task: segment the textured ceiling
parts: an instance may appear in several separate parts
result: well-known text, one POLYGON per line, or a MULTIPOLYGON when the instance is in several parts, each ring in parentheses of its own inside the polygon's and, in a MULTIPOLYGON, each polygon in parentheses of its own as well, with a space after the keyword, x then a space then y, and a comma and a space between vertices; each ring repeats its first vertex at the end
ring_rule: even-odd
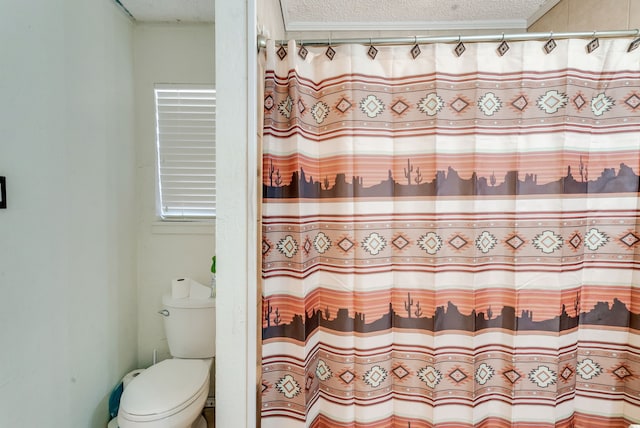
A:
MULTIPOLYGON (((376 30, 446 30, 469 29, 525 29, 560 1, 558 0, 320 0, 280 0, 281 11, 287 31, 376 30)), ((165 22, 214 22, 214 0, 114 0, 119 3, 138 21, 165 22)))
MULTIPOLYGON (((119 2, 129 13, 132 17, 138 21, 165 22, 214 22, 214 8, 215 0, 119 0, 119 2)), ((236 0, 227 0, 230 1, 238 1, 236 0)))
POLYGON ((524 29, 553 7, 560 0, 321 0, 280 0, 285 26, 288 31, 367 30, 442 30, 465 29, 524 29))

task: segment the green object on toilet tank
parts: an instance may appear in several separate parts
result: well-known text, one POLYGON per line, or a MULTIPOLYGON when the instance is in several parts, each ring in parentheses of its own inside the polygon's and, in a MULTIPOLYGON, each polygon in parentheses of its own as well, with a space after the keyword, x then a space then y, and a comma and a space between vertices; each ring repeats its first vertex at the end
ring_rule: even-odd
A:
POLYGON ((216 296, 216 257, 215 254, 212 258, 211 273, 211 297, 215 298, 216 296))

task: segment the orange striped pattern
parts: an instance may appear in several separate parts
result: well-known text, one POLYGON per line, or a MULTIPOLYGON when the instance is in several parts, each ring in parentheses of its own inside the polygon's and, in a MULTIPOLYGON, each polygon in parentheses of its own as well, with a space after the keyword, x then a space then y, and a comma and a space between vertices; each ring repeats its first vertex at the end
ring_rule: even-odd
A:
POLYGON ((311 428, 576 428, 580 427, 591 428, 626 428, 633 422, 620 417, 599 417, 580 413, 576 413, 569 418, 553 423, 514 422, 504 419, 495 417, 487 418, 475 424, 453 423, 441 423, 435 424, 417 419, 411 419, 398 416, 393 416, 377 422, 371 423, 362 423, 354 422, 346 423, 331 419, 324 415, 320 415, 308 426, 311 428))
POLYGON ((354 291, 340 291, 323 288, 315 289, 303 297, 297 297, 286 294, 273 294, 263 300, 263 328, 267 326, 266 317, 267 307, 278 308, 282 323, 289 323, 295 314, 308 313, 313 311, 328 312, 330 318, 334 317, 339 309, 347 309, 351 317, 356 313, 365 314, 367 320, 373 321, 378 319, 388 312, 390 302, 397 313, 406 313, 405 305, 408 298, 414 301, 412 311, 416 310, 415 303, 419 303, 424 316, 432 316, 438 306, 446 307, 449 302, 454 302, 461 313, 468 315, 473 311, 486 313, 490 307, 494 314, 499 314, 504 306, 514 307, 517 314, 527 310, 532 312, 534 321, 544 320, 561 315, 563 306, 570 315, 574 315, 576 310, 587 311, 594 307, 598 302, 609 302, 613 294, 634 313, 640 312, 640 288, 604 286, 583 286, 557 290, 489 288, 475 290, 469 289, 445 289, 441 290, 392 288, 387 290, 362 292, 354 291))
MULTIPOLYGON (((408 159, 415 168, 419 167, 425 182, 434 180, 437 171, 446 171, 451 167, 464 179, 469 179, 474 173, 478 176, 488 178, 495 174, 497 184, 501 183, 508 171, 519 171, 520 175, 535 174, 539 183, 549 183, 567 175, 569 167, 580 180, 579 170, 581 162, 592 174, 591 178, 596 178, 605 168, 613 168, 617 171, 620 164, 625 164, 635 171, 640 173, 640 162, 635 151, 624 150, 592 153, 567 150, 527 153, 473 153, 473 142, 469 142, 464 153, 457 154, 429 153, 425 154, 399 155, 388 154, 382 155, 346 155, 310 156, 298 153, 284 156, 266 153, 263 157, 263 184, 272 185, 273 173, 271 169, 278 171, 285 185, 290 183, 292 174, 297 171, 304 170, 306 176, 323 185, 334 186, 336 174, 344 174, 350 183, 352 177, 362 177, 363 186, 371 186, 388 179, 389 171, 396 181, 401 183, 406 182, 405 173, 408 159)), ((350 148, 352 144, 346 143, 345 147, 350 148)))

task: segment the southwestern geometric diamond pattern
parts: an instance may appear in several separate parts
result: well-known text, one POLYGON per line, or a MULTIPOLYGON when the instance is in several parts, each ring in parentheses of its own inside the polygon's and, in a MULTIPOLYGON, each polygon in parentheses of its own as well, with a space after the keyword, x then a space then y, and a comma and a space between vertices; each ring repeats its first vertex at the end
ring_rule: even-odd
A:
POLYGON ((314 105, 311 109, 311 113, 316 122, 320 124, 325 120, 329 113, 330 107, 325 103, 320 101, 314 105))
POLYGON ((361 100, 360 105, 361 110, 370 118, 373 118, 379 115, 384 109, 384 105, 382 101, 374 95, 370 95, 365 98, 361 100))
POLYGON ((475 379, 478 384, 484 385, 492 378, 495 373, 494 369, 486 363, 481 363, 476 370, 475 375, 475 379))
POLYGON ((450 107, 457 113, 462 113, 470 104, 470 102, 462 97, 457 97, 454 101, 450 103, 450 107))
POLYGON ((354 244, 351 240, 346 237, 345 237, 339 241, 337 245, 340 248, 346 253, 350 251, 354 246, 354 244))
POLYGON ((534 383, 540 387, 545 388, 549 386, 556 383, 557 378, 556 373, 552 371, 549 367, 541 365, 534 369, 529 373, 529 379, 534 383))
POLYGON ((534 246, 544 253, 546 254, 550 254, 559 249, 563 245, 563 240, 561 236, 555 234, 553 231, 547 230, 536 236, 533 241, 534 246))
POLYGON ((314 247, 319 254, 322 254, 326 252, 331 246, 331 241, 329 237, 324 233, 323 232, 319 232, 315 237, 313 242, 314 246, 314 247))
POLYGON ((560 376, 564 382, 566 382, 572 377, 574 372, 573 371, 569 366, 565 366, 560 375, 560 376))
POLYGON ((398 250, 402 250, 409 245, 409 241, 401 234, 398 235, 398 236, 394 238, 391 242, 398 250))
POLYGON ((515 250, 519 249, 521 246, 525 244, 525 242, 521 237, 516 234, 514 234, 514 235, 510 237, 505 241, 509 246, 515 250))
POLYGON ((585 236, 584 242, 586 247, 593 251, 597 250, 608 242, 608 236, 600 231, 596 228, 591 228, 585 236))
POLYGON ((614 104, 614 100, 608 96, 603 93, 601 93, 592 99, 591 104, 591 108, 595 116, 602 116, 605 112, 609 111, 614 104))
POLYGON ((557 112, 560 108, 564 107, 567 103, 568 99, 567 95, 556 90, 550 90, 540 97, 537 102, 539 108, 548 114, 552 114, 557 112))
POLYGON ((429 232, 418 239, 418 245, 425 251, 431 255, 435 255, 442 246, 442 240, 435 232, 429 232))
POLYGON ((629 247, 632 247, 640 241, 640 237, 639 237, 635 234, 632 232, 628 232, 628 233, 621 237, 620 240, 624 244, 629 247))
POLYGON ((441 110, 444 105, 442 98, 435 93, 431 92, 426 97, 421 99, 418 104, 418 109, 422 112, 429 116, 434 116, 441 110))
POLYGON ((312 245, 311 241, 308 236, 304 238, 306 239, 305 240, 303 246, 303 248, 305 255, 308 255, 311 249, 312 249, 312 245))
POLYGON ((511 105, 516 109, 521 112, 524 112, 528 105, 528 101, 525 95, 520 95, 511 102, 511 105))
POLYGON ((361 244, 363 249, 365 249, 368 253, 372 255, 376 255, 385 248, 386 242, 384 238, 376 232, 373 232, 363 240, 361 244))
POLYGON ((633 111, 640 107, 640 97, 636 93, 632 93, 629 97, 624 100, 624 103, 633 111))
POLYGON ((581 93, 578 93, 572 100, 573 103, 576 108, 576 110, 580 112, 587 103, 586 99, 585 99, 581 93))
POLYGON ((298 395, 302 391, 299 385, 291 375, 288 374, 281 378, 276 385, 277 390, 281 393, 287 398, 291 399, 298 395))
POLYGON ((289 96, 288 96, 278 105, 278 109, 280 113, 284 116, 289 119, 291 116, 292 111, 293 107, 293 99, 289 96))
POLYGON ((392 372, 398 379, 402 379, 410 374, 402 365, 398 365, 397 367, 392 370, 392 372))
POLYGON ((372 387, 377 387, 386 379, 387 375, 387 371, 379 365, 375 365, 363 375, 363 379, 365 383, 372 387))
POLYGON ((582 242, 582 237, 581 239, 580 233, 576 232, 568 241, 571 246, 575 250, 577 250, 580 246, 582 242))
POLYGON ((505 378, 512 384, 516 383, 520 380, 522 376, 517 370, 513 369, 508 369, 510 370, 507 370, 502 373, 505 378))
POLYGON ((578 363, 576 368, 576 372, 580 375, 582 379, 586 380, 590 380, 595 377, 600 375, 602 373, 602 369, 599 364, 595 362, 590 358, 586 358, 578 363))
POLYGON ((488 92, 481 97, 478 102, 478 106, 484 115, 488 116, 492 116, 501 109, 502 103, 500 99, 492 92, 488 92))
POLYGON ((332 375, 331 369, 329 367, 326 363, 326 362, 319 358, 318 363, 316 369, 316 374, 320 380, 325 381, 331 377, 332 375))
POLYGON ((466 373, 459 368, 455 368, 448 374, 449 378, 453 380, 456 384, 458 384, 467 380, 468 376, 466 373))
POLYGON ((292 258, 296 254, 298 249, 298 245, 294 238, 290 235, 287 235, 279 241, 277 245, 278 250, 288 258, 292 258))
POLYGON ((352 106, 352 103, 347 100, 348 99, 342 98, 340 100, 335 107, 336 109, 342 113, 344 113, 349 110, 352 106))
POLYGON ((350 371, 349 370, 345 370, 343 373, 338 376, 345 384, 349 384, 355 379, 355 375, 350 371))
POLYGON ((467 240, 466 240, 458 234, 457 233, 454 237, 449 240, 449 244, 457 250, 461 249, 468 244, 467 240))
POLYGON ((628 377, 634 376, 633 375, 629 369, 624 365, 620 365, 620 366, 613 370, 612 371, 613 374, 617 376, 620 380, 626 380, 627 376, 628 377))
POLYGON ((430 388, 434 389, 439 384, 443 377, 440 371, 439 371, 432 366, 428 366, 423 368, 418 371, 418 377, 430 388))
POLYGON ((393 103, 390 110, 400 116, 404 113, 406 112, 409 107, 403 100, 400 99, 393 103))
POLYGON ((497 240, 492 234, 487 231, 483 231, 476 240, 476 247, 483 253, 487 253, 496 246, 497 240))

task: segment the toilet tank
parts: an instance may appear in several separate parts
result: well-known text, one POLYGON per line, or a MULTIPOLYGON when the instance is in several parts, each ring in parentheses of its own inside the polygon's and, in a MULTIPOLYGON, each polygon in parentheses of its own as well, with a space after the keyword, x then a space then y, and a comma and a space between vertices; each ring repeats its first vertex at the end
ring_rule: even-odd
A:
POLYGON ((164 315, 164 324, 170 352, 173 357, 182 358, 210 358, 215 356, 216 307, 214 298, 197 299, 193 298, 174 298, 170 295, 164 295, 163 300, 164 310, 160 312, 164 315))

